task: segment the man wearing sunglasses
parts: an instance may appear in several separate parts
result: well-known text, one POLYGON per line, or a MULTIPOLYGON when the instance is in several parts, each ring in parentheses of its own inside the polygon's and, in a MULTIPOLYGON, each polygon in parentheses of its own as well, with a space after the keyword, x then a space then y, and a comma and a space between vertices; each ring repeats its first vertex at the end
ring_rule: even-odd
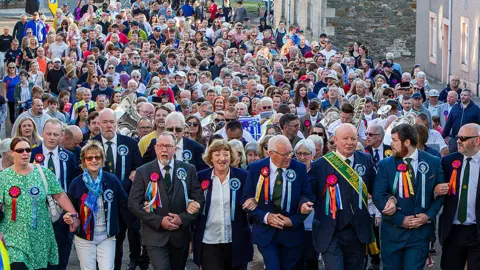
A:
POLYGON ((385 135, 384 128, 377 124, 372 124, 367 128, 366 137, 367 135, 366 141, 367 145, 365 148, 365 152, 370 154, 374 162, 376 169, 380 161, 391 156, 392 154, 391 147, 383 143, 383 140, 385 135))
POLYGON ((454 105, 449 114, 447 122, 444 128, 443 135, 442 133, 443 138, 450 136, 451 138, 449 141, 449 149, 451 153, 455 152, 457 151, 456 138, 458 132, 462 126, 466 124, 473 123, 480 124, 480 108, 471 100, 472 92, 468 89, 464 89, 461 93, 461 102, 454 105))
MULTIPOLYGON (((174 133, 177 139, 177 142, 175 146, 175 159, 194 165, 197 171, 202 171, 208 167, 204 161, 203 162, 202 156, 205 150, 203 146, 199 143, 193 140, 184 137, 185 119, 182 113, 178 112, 172 112, 166 117, 165 122, 165 131, 174 133)), ((155 150, 156 139, 153 139, 147 149, 143 157, 143 163, 147 163, 155 159, 156 155, 155 150)))
MULTIPOLYGON (((122 184, 125 191, 129 194, 136 169, 142 165, 140 152, 137 143, 134 139, 117 133, 117 120, 113 110, 106 108, 99 113, 100 127, 100 134, 93 138, 101 143, 105 151, 105 165, 103 169, 108 172, 115 174, 122 184)), ((145 262, 146 252, 144 248, 142 256, 141 253, 142 250, 140 245, 141 239, 139 228, 137 221, 133 220, 129 225, 128 230, 129 252, 130 264, 140 265, 145 262)), ((120 269, 123 253, 123 243, 126 237, 127 225, 126 221, 120 218, 120 232, 117 236, 116 241, 115 262, 116 268, 120 269)))
POLYGON ((473 124, 467 124, 460 128, 457 136, 458 152, 445 156, 442 160, 442 165, 445 175, 445 180, 451 182, 437 185, 435 191, 438 196, 447 195, 442 215, 440 217, 440 242, 442 246, 441 269, 462 269, 466 266, 469 269, 476 269, 480 267, 478 263, 480 260, 479 255, 474 249, 480 245, 480 239, 478 236, 479 229, 476 217, 478 213, 480 205, 477 201, 477 186, 479 178, 480 164, 480 125, 471 123, 473 124), (455 190, 451 190, 452 185, 455 181, 455 190))
MULTIPOLYGON (((224 115, 225 121, 225 126, 218 130, 215 134, 219 134, 220 135, 226 140, 228 139, 227 133, 225 128, 226 124, 227 124, 234 121, 238 121, 238 119, 239 119, 237 110, 233 107, 227 107, 227 108, 224 115)), ((249 131, 243 130, 243 134, 242 139, 244 139, 247 143, 255 141, 253 137, 249 131)))
MULTIPOLYGON (((55 118, 51 118, 46 121, 42 133, 43 143, 32 149, 32 153, 30 162, 35 162, 50 170, 56 175, 56 179, 60 182, 63 190, 67 191, 72 180, 80 174, 80 172, 77 166, 78 162, 73 153, 59 146, 59 144, 63 136, 61 121, 55 118)), ((52 224, 55 232, 55 236, 58 247, 59 259, 59 269, 66 269, 70 255, 73 237, 73 233, 69 233, 69 226, 61 218, 58 221, 52 224)))

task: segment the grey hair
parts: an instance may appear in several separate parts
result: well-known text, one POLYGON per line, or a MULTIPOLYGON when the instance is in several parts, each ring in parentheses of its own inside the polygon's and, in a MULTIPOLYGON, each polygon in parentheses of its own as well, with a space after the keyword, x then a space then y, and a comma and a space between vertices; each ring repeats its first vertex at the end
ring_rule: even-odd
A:
POLYGON ((409 72, 405 72, 402 74, 402 78, 405 77, 410 79, 411 81, 411 77, 412 78, 410 73, 409 72))
POLYGON ((174 143, 175 146, 177 144, 177 140, 175 135, 171 132, 163 131, 165 132, 163 132, 160 134, 159 135, 157 138, 157 142, 158 142, 160 137, 163 136, 169 136, 173 139, 174 143))
POLYGON ((359 151, 364 152, 365 152, 365 148, 364 147, 361 143, 362 142, 357 142, 357 146, 355 147, 359 148, 359 151))
POLYGON ((416 75, 417 78, 426 78, 426 74, 422 71, 419 71, 416 75))
POLYGON ((307 138, 308 139, 302 139, 295 145, 294 152, 297 153, 298 149, 302 146, 309 151, 312 155, 313 156, 315 156, 316 152, 315 148, 315 144, 312 140, 307 138))
POLYGON ((272 98, 268 97, 263 97, 260 101, 261 104, 266 103, 274 104, 273 103, 273 102, 272 98))
POLYGON ((139 70, 133 70, 131 73, 131 75, 132 77, 136 75, 141 76, 141 74, 139 70))
POLYGON ((241 84, 241 79, 239 77, 235 77, 232 79, 232 83, 236 83, 241 84))
POLYGON ((277 143, 281 143, 290 144, 290 142, 286 136, 282 135, 277 135, 273 137, 268 141, 268 150, 271 151, 276 151, 277 147, 277 143))
POLYGON ((169 121, 173 121, 177 120, 180 121, 180 125, 183 126, 185 125, 185 118, 183 114, 179 112, 171 112, 165 119, 165 123, 167 123, 169 121))
POLYGON ((324 144, 323 138, 321 136, 315 135, 311 135, 306 139, 309 139, 313 141, 315 143, 319 143, 323 146, 320 148, 323 148, 324 144))
POLYGON ((381 136, 383 138, 385 134, 385 131, 383 127, 377 124, 373 124, 369 126, 369 128, 373 128, 377 131, 374 132, 378 132, 381 136))

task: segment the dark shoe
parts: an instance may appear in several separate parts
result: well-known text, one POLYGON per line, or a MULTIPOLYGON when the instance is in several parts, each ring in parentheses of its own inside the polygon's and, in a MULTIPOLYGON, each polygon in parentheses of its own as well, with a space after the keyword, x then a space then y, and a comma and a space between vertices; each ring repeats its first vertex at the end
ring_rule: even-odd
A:
POLYGON ((140 270, 149 270, 149 264, 148 263, 144 264, 144 263, 140 265, 140 270))
POLYGON ((128 265, 127 270, 135 270, 137 268, 137 264, 132 262, 128 265))
POLYGON ((371 266, 367 269, 370 270, 380 270, 380 266, 377 264, 371 264, 371 266))
POLYGON ((431 255, 436 255, 437 253, 435 249, 433 248, 431 248, 429 252, 431 255))

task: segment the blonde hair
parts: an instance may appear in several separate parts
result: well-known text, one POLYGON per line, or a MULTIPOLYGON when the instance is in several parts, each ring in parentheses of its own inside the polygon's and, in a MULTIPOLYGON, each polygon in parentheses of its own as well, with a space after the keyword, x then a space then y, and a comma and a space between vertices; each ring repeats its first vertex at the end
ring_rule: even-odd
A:
POLYGON ((234 152, 236 157, 235 160, 239 158, 239 162, 238 166, 244 168, 246 167, 246 155, 244 150, 243 143, 240 141, 235 139, 228 142, 232 149, 232 152, 234 152), (237 155, 237 151, 240 155, 239 157, 237 155))
POLYGON ((222 139, 220 140, 215 140, 211 143, 202 157, 206 164, 213 168, 212 157, 213 153, 216 152, 224 150, 225 151, 229 151, 230 153, 230 165, 233 164, 238 157, 237 154, 232 147, 226 140, 222 139))
MULTIPOLYGON (((33 128, 31 141, 30 142, 32 146, 34 145, 38 145, 43 142, 43 140, 41 136, 39 135, 35 121, 31 118, 29 117, 25 117, 27 118, 20 119, 15 131, 15 136, 13 137, 26 137, 22 134, 21 133, 21 127, 23 123, 24 122, 28 120, 32 122, 33 128)), ((28 138, 29 140, 31 139, 29 138, 28 138)))

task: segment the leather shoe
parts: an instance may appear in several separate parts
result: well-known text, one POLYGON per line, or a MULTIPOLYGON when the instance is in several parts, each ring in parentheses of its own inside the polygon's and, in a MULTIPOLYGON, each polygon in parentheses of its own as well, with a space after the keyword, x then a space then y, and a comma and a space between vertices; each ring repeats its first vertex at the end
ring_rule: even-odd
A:
POLYGON ((127 266, 127 270, 135 270, 137 268, 137 264, 133 262, 129 263, 129 265, 127 266))

